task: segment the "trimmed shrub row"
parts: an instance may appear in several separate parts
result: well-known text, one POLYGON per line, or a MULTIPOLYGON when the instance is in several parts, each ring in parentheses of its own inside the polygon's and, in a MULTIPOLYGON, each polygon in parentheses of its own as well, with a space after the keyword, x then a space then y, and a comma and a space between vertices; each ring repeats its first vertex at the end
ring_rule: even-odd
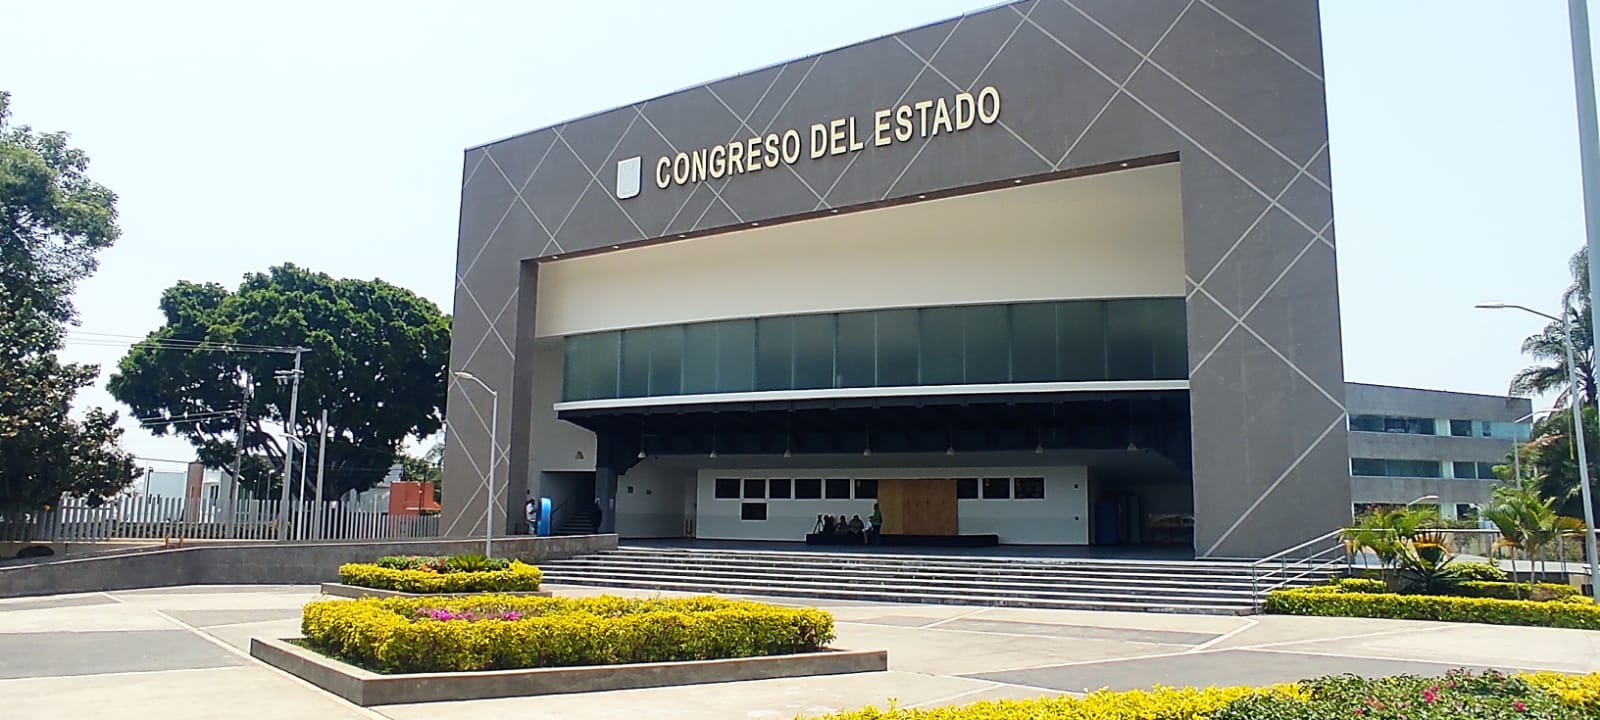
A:
POLYGON ((459 572, 477 572, 507 569, 513 561, 506 558, 492 558, 481 555, 469 555, 451 556, 386 556, 378 558, 374 564, 388 569, 409 570, 431 570, 438 573, 459 572))
POLYGON ((490 670, 736 658, 819 651, 834 639, 833 617, 824 611, 708 597, 678 599, 550 598, 487 595, 449 598, 394 598, 311 602, 304 608, 301 631, 308 647, 376 672, 400 673, 490 670), (433 617, 471 617, 476 619, 437 619, 433 617))
POLYGON ((438 572, 431 569, 393 569, 374 564, 352 563, 339 566, 339 576, 342 583, 355 586, 424 594, 441 593, 537 591, 542 579, 542 572, 536 567, 512 560, 504 569, 473 572, 438 572))
POLYGON ((1453 593, 1465 597, 1488 598, 1507 600, 1526 599, 1536 601, 1560 600, 1578 595, 1578 590, 1575 586, 1551 583, 1536 583, 1533 587, 1531 597, 1528 585, 1524 583, 1470 581, 1461 583, 1453 593))
POLYGON ((1343 676, 1261 688, 1168 688, 1119 692, 1097 691, 1080 698, 1056 697, 1017 701, 990 701, 955 707, 912 709, 868 708, 825 716, 832 720, 1034 720, 1042 717, 1069 720, 1319 720, 1350 717, 1407 718, 1411 720, 1462 720, 1488 718, 1538 718, 1565 720, 1593 717, 1600 704, 1600 674, 1571 676, 1549 673, 1509 676, 1491 672, 1480 674, 1453 672, 1440 679, 1403 676, 1373 680, 1343 676))
POLYGON ((1042 718, 1069 720, 1205 720, 1223 708, 1243 699, 1261 696, 1303 699, 1304 695, 1296 685, 1279 685, 1266 688, 1231 687, 1198 689, 1190 687, 1178 688, 1158 686, 1150 690, 1116 691, 1096 691, 1079 698, 1064 696, 1022 700, 985 701, 963 706, 907 709, 891 706, 885 709, 871 707, 823 716, 829 720, 1036 720, 1042 718))
POLYGON ((1498 582, 1506 582, 1510 579, 1507 573, 1497 565, 1483 562, 1460 561, 1454 562, 1447 566, 1447 571, 1451 576, 1461 580, 1468 580, 1498 582))
POLYGON ((1427 620, 1587 629, 1600 629, 1600 606, 1577 601, 1587 598, 1556 602, 1381 593, 1344 592, 1341 585, 1272 591, 1263 606, 1267 613, 1319 616, 1335 616, 1427 620))
POLYGON ((1334 583, 1342 592, 1361 593, 1385 593, 1389 592, 1388 586, 1381 580, 1366 578, 1338 578, 1334 583))
MULTIPOLYGON (((1531 597, 1529 587, 1526 583, 1516 583, 1501 581, 1462 581, 1453 585, 1448 596, 1476 598, 1490 598, 1506 600, 1528 599, 1538 601, 1562 600, 1578 595, 1578 589, 1572 586, 1552 583, 1538 583, 1534 585, 1531 597)), ((1344 593, 1386 594, 1391 592, 1387 584, 1381 580, 1369 578, 1340 578, 1331 583, 1344 593)))

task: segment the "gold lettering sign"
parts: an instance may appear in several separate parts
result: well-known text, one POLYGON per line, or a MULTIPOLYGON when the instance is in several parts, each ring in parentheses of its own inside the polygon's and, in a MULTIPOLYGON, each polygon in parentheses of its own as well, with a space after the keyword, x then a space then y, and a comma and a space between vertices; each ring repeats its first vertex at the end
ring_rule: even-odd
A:
POLYGON ((919 100, 873 111, 868 122, 862 122, 854 115, 809 124, 805 129, 792 128, 734 140, 729 143, 664 155, 655 162, 654 181, 662 189, 740 175, 797 163, 803 158, 812 160, 858 152, 870 147, 880 147, 964 131, 980 125, 992 125, 999 120, 1001 109, 1001 94, 994 86, 986 86, 974 93, 963 92, 947 97, 919 100))

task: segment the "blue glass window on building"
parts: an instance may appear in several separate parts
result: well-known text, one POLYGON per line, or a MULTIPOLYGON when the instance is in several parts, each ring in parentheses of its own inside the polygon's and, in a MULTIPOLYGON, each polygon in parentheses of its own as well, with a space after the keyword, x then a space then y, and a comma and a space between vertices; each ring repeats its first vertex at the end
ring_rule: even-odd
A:
MULTIPOLYGON (((769 317, 650 327, 565 337, 563 401, 765 391, 1051 382, 1186 380, 1188 368, 1185 306, 1181 297, 954 306, 769 317)), ((1406 423, 1403 432, 1420 432, 1418 424, 1406 423)))

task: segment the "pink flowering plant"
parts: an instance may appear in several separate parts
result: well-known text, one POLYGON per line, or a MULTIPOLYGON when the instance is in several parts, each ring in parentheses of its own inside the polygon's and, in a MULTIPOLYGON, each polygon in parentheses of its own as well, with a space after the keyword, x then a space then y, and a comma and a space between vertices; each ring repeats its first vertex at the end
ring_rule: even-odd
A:
POLYGON ((1557 697, 1534 687, 1520 677, 1489 671, 1478 673, 1456 669, 1442 677, 1397 676, 1378 679, 1368 679, 1350 675, 1323 678, 1299 683, 1310 699, 1289 699, 1265 695, 1241 699, 1210 716, 1210 720, 1325 720, 1335 718, 1358 718, 1378 720, 1576 720, 1593 717, 1592 711, 1561 702, 1557 697))
POLYGON ((428 608, 419 610, 413 617, 419 620, 452 621, 515 621, 524 617, 524 613, 518 611, 498 609, 460 610, 444 608, 428 608))

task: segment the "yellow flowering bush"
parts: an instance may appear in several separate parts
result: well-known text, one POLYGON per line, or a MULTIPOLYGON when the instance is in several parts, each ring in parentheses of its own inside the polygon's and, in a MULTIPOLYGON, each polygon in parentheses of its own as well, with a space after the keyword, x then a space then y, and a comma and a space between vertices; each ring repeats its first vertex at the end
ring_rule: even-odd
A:
POLYGON ((315 601, 305 607, 302 619, 303 640, 309 648, 378 672, 403 673, 507 669, 717 659, 815 652, 834 640, 833 616, 823 611, 709 597, 672 599, 572 598, 485 595, 479 596, 315 601))
POLYGON ((1278 696, 1288 699, 1300 699, 1300 692, 1295 685, 1277 685, 1263 688, 1233 687, 1224 688, 1156 687, 1150 690, 1118 691, 1097 691, 1080 698, 1062 696, 1024 700, 988 701, 962 706, 908 709, 893 707, 882 709, 872 707, 824 716, 830 720, 1198 720, 1240 699, 1260 695, 1278 696))
POLYGON ((1346 717, 1485 718, 1489 717, 1588 718, 1600 705, 1600 674, 1571 676, 1554 673, 1537 673, 1512 676, 1456 672, 1439 679, 1402 677, 1370 680, 1347 676, 1265 687, 1191 688, 1155 687, 1149 690, 1092 692, 1083 697, 1053 697, 1024 700, 987 701, 961 706, 909 709, 871 707, 824 716, 824 720, 1203 720, 1245 718, 1252 720, 1327 720, 1346 717), (1393 706, 1362 704, 1360 698, 1381 695, 1392 701, 1398 689, 1412 705, 1409 709, 1393 706), (1459 714, 1462 707, 1482 709, 1488 704, 1503 705, 1509 714, 1459 714), (1453 694, 1471 694, 1465 685, 1472 685, 1471 691, 1490 693, 1479 698, 1463 697, 1451 702, 1453 694), (1350 708, 1340 691, 1353 692, 1356 704, 1350 708))
POLYGON ((400 569, 385 567, 371 563, 352 563, 339 566, 340 581, 346 585, 424 594, 441 593, 537 591, 543 575, 537 567, 513 560, 505 569, 440 573, 430 569, 400 569))
POLYGON ((1549 672, 1542 673, 1529 673, 1522 676, 1529 684, 1559 699, 1564 705, 1586 709, 1600 711, 1600 673, 1585 675, 1571 675, 1549 672))
POLYGON ((1427 620, 1586 629, 1600 629, 1600 606, 1580 602, 1511 600, 1424 595, 1411 595, 1343 592, 1335 585, 1272 591, 1264 603, 1265 612, 1281 614, 1427 620))

